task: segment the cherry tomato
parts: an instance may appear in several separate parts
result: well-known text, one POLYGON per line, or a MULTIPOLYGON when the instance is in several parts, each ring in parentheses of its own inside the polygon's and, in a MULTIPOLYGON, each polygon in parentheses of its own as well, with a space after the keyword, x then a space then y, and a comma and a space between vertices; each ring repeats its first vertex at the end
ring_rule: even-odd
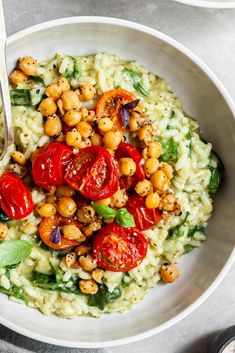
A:
POLYGON ((92 248, 93 256, 96 259, 98 267, 112 271, 117 272, 125 272, 130 270, 138 266, 142 261, 146 255, 148 246, 148 241, 138 228, 124 228, 114 223, 112 223, 105 226, 95 235, 92 248))
POLYGON ((3 210, 10 219, 21 219, 29 215, 33 211, 34 207, 32 197, 30 192, 23 182, 14 172, 10 171, 5 171, 2 175, 0 179, 0 205, 3 210))
POLYGON ((83 196, 91 200, 98 200, 112 196, 118 189, 119 185, 118 180, 118 170, 114 159, 111 155, 105 148, 98 146, 91 146, 79 150, 67 168, 65 179, 69 186, 74 189, 80 191, 83 196))
POLYGON ((104 93, 99 100, 97 104, 96 110, 96 114, 98 118, 103 117, 109 117, 112 119, 113 123, 113 130, 122 130, 123 126, 121 116, 121 109, 122 105, 124 105, 135 100, 135 96, 131 93, 123 89, 114 89, 116 90, 111 90, 104 93))
POLYGON ((65 170, 68 164, 72 159, 72 150, 68 146, 63 143, 57 142, 51 142, 36 150, 33 155, 32 160, 32 171, 33 177, 35 184, 45 189, 50 190, 54 186, 58 186, 64 184, 64 180, 65 170))
POLYGON ((80 243, 74 240, 71 240, 62 236, 61 240, 58 244, 51 241, 51 235, 54 230, 58 227, 61 227, 66 225, 73 224, 80 228, 81 226, 79 223, 71 219, 63 217, 59 215, 54 215, 56 216, 44 218, 41 222, 39 228, 39 234, 42 241, 49 247, 55 250, 66 250, 76 246, 80 244, 80 243))
POLYGON ((155 225, 161 220, 161 214, 159 210, 157 209, 150 209, 146 208, 145 203, 145 198, 142 197, 136 194, 135 194, 131 196, 130 196, 125 206, 128 211, 133 215, 137 228, 141 229, 142 230, 146 230, 153 227, 155 225))

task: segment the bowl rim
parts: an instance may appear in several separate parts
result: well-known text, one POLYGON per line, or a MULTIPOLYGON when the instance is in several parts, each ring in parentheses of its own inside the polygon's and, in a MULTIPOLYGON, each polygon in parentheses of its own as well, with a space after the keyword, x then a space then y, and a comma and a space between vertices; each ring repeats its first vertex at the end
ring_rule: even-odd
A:
POLYGON ((221 1, 217 2, 213 1, 204 1, 204 2, 197 0, 171 0, 182 4, 196 7, 218 9, 230 9, 235 8, 235 1, 231 2, 227 2, 221 1))
MULTIPOLYGON (((74 17, 69 17, 61 18, 41 23, 22 30, 10 36, 7 41, 7 45, 12 44, 19 39, 35 32, 53 27, 70 24, 83 23, 94 23, 120 26, 140 31, 155 37, 163 41, 177 49, 194 62, 211 80, 220 92, 228 105, 235 119, 235 105, 231 97, 223 85, 217 77, 201 59, 192 52, 177 41, 159 31, 147 26, 133 22, 117 18, 97 16, 76 16, 74 17)), ((224 266, 215 279, 203 294, 189 306, 173 318, 154 328, 145 332, 135 335, 129 337, 106 341, 87 342, 69 341, 45 336, 34 332, 19 326, 14 323, 0 316, 0 323, 10 329, 20 334, 39 341, 47 343, 66 347, 87 348, 97 348, 110 347, 128 344, 147 338, 161 332, 177 323, 188 316, 191 313, 205 301, 221 282, 231 267, 235 259, 235 243, 234 247, 224 266)))

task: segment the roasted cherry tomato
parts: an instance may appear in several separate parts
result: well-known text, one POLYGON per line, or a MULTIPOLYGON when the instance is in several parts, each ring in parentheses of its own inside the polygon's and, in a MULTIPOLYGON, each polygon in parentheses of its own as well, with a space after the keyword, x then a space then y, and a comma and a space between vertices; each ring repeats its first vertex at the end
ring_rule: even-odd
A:
POLYGON ((152 209, 146 208, 145 203, 145 198, 142 197, 136 194, 131 196, 130 196, 125 206, 128 211, 133 215, 136 225, 139 229, 144 230, 151 228, 159 222, 161 218, 161 214, 159 210, 157 209, 152 209))
POLYGON ((45 189, 50 190, 54 186, 58 186, 64 184, 64 180, 65 170, 68 164, 72 159, 72 150, 68 146, 63 143, 57 142, 51 142, 36 150, 33 155, 32 160, 32 171, 33 177, 35 184, 45 189))
POLYGON ((34 207, 32 197, 30 192, 23 182, 14 172, 10 171, 5 171, 2 175, 0 179, 0 205, 2 209, 10 219, 21 219, 29 215, 33 211, 34 207))
POLYGON ((142 157, 139 152, 135 146, 129 143, 123 142, 121 142, 118 147, 115 153, 115 156, 117 160, 118 160, 124 157, 128 157, 133 159, 136 164, 136 173, 132 176, 122 176, 120 179, 120 187, 123 188, 130 189, 134 189, 137 183, 145 179, 145 175, 143 167, 141 163, 142 161, 142 157))
POLYGON ((74 240, 71 240, 62 236, 60 242, 58 243, 53 242, 51 239, 52 232, 58 227, 61 227, 66 225, 73 224, 80 228, 81 228, 81 224, 71 219, 63 217, 59 215, 56 215, 52 217, 44 218, 41 222, 39 228, 39 234, 42 241, 49 247, 55 250, 66 250, 76 246, 80 244, 80 243, 74 240))
POLYGON ((135 96, 131 93, 123 89, 116 89, 114 90, 108 91, 103 94, 99 100, 97 104, 96 110, 96 114, 98 118, 103 117, 109 117, 112 119, 113 123, 113 130, 122 130, 123 126, 121 116, 121 109, 122 105, 124 105, 135 100, 135 96))
POLYGON ((98 146, 91 146, 79 150, 67 168, 65 179, 69 186, 74 189, 80 191, 83 196, 91 200, 98 200, 112 196, 118 189, 119 184, 118 181, 118 171, 114 159, 111 155, 105 148, 98 146))
POLYGON ((138 266, 142 261, 146 255, 148 246, 148 241, 138 228, 124 228, 114 223, 112 223, 105 226, 95 235, 92 248, 93 256, 96 259, 98 267, 112 271, 117 272, 125 272, 130 270, 138 266))

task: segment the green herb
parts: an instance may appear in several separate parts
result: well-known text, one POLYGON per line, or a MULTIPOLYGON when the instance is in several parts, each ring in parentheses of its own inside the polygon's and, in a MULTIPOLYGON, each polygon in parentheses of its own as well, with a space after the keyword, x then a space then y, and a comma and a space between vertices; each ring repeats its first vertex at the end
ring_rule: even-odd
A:
POLYGON ((81 294, 81 292, 75 284, 74 284, 70 287, 66 287, 65 283, 61 281, 57 282, 56 280, 59 280, 58 276, 57 279, 54 273, 50 275, 50 274, 41 273, 36 271, 32 271, 32 277, 31 281, 34 286, 47 290, 54 291, 59 291, 69 293, 77 294, 81 294))
POLYGON ((133 86, 135 90, 140 92, 143 96, 148 96, 149 94, 148 90, 147 90, 141 82, 141 78, 139 74, 133 71, 126 68, 122 71, 125 73, 131 78, 133 86))
POLYGON ((93 201, 92 206, 98 214, 100 216, 107 220, 114 219, 116 215, 116 211, 108 206, 104 205, 94 202, 93 201))
POLYGON ((108 304, 112 301, 120 297, 122 292, 122 291, 120 287, 117 287, 110 293, 105 285, 100 285, 98 292, 96 294, 92 295, 89 296, 87 304, 90 306, 94 306, 100 308, 98 309, 103 310, 107 304, 108 304))
POLYGON ((71 78, 78 79, 80 75, 80 74, 78 66, 75 62, 74 64, 73 69, 73 71, 71 71, 67 68, 66 67, 65 73, 65 77, 68 79, 73 79, 71 78))
POLYGON ((0 222, 4 222, 2 223, 9 221, 10 219, 0 207, 0 222))
POLYGON ((214 195, 217 191, 221 180, 222 172, 218 167, 209 167, 211 174, 210 182, 209 183, 208 188, 208 192, 210 195, 214 195))
POLYGON ((22 240, 11 240, 13 241, 8 241, 1 244, 0 245, 0 267, 4 267, 20 263, 23 260, 29 256, 31 252, 32 248, 32 244, 26 241, 22 240))
POLYGON ((196 225, 198 226, 194 226, 194 227, 189 229, 188 233, 188 237, 192 237, 195 233, 203 233, 204 235, 205 231, 205 228, 202 226, 196 225))
POLYGON ((61 269, 60 268, 55 266, 51 263, 50 263, 53 273, 55 277, 56 282, 58 283, 62 282, 63 273, 61 269))
POLYGON ((192 251, 194 248, 193 246, 188 244, 189 245, 185 245, 184 247, 184 251, 183 254, 186 254, 192 251))
POLYGON ((30 90, 26 89, 16 89, 10 91, 11 104, 14 106, 29 106, 31 105, 30 94, 30 90))
POLYGON ((170 140, 164 140, 160 141, 162 145, 163 150, 163 154, 160 156, 160 160, 166 162, 172 162, 174 163, 178 161, 179 155, 179 146, 177 142, 173 141, 173 139, 168 139, 170 140))
POLYGON ((39 76, 35 76, 31 78, 32 80, 33 81, 38 83, 42 83, 44 86, 44 82, 43 78, 42 78, 39 76))
POLYGON ((7 289, 3 287, 0 286, 0 292, 1 292, 10 296, 12 296, 20 299, 26 302, 28 301, 28 297, 25 291, 21 288, 15 285, 14 284, 11 288, 7 289))
POLYGON ((115 222, 119 225, 126 228, 131 227, 135 227, 135 222, 133 217, 132 214, 129 213, 126 208, 120 208, 116 213, 115 222))
POLYGON ((168 235, 167 240, 169 239, 173 240, 178 238, 182 236, 183 236, 184 231, 184 227, 182 227, 186 224, 189 214, 191 213, 187 212, 186 213, 185 218, 183 220, 180 224, 176 226, 169 230, 169 234, 168 235))

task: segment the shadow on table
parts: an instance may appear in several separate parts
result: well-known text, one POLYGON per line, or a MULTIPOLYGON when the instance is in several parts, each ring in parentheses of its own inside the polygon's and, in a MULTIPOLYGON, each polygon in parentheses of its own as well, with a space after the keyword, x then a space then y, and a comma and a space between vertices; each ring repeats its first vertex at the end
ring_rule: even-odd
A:
POLYGON ((13 331, 1 325, 0 326, 0 352, 3 353, 13 352, 16 353, 79 353, 77 352, 86 353, 101 353, 105 352, 101 349, 93 349, 91 350, 85 349, 69 348, 56 346, 49 344, 44 343, 28 338, 13 331))
MULTIPOLYGON (((184 347, 184 349, 178 352, 177 350, 177 353, 207 353, 210 344, 216 335, 217 335, 218 331, 214 331, 209 334, 207 334, 196 339, 192 342, 184 347)), ((197 330, 195 327, 195 335, 197 335, 197 330)))

